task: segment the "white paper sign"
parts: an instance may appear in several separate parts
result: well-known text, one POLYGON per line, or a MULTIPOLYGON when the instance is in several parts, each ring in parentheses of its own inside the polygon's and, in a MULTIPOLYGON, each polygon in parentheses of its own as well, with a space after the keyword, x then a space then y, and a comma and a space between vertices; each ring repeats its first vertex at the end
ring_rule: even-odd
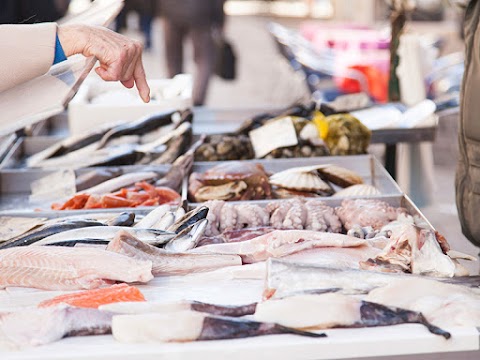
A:
POLYGON ((249 136, 255 153, 255 158, 261 158, 265 156, 275 149, 285 147, 294 146, 298 144, 298 141, 295 129, 291 117, 287 117, 273 121, 261 127, 249 132, 249 136))

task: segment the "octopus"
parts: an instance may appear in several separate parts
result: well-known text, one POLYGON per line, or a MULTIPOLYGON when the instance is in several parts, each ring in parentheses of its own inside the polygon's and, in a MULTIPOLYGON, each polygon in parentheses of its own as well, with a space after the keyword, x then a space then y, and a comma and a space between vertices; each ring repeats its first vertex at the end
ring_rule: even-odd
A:
POLYGON ((272 198, 272 192, 268 176, 262 165, 248 162, 231 161, 212 167, 202 174, 194 173, 190 176, 189 189, 189 197, 195 201, 220 200, 230 201, 241 200, 251 200, 268 199, 272 198))
POLYGON ((220 230, 219 230, 221 219, 222 209, 226 202, 217 200, 212 201, 207 201, 204 205, 209 208, 207 216, 208 223, 204 232, 205 236, 214 236, 220 234, 220 230))
POLYGON ((284 220, 282 224, 284 229, 292 229, 301 230, 305 228, 308 214, 308 212, 303 203, 300 199, 292 199, 290 202, 291 206, 286 215, 284 220))
POLYGON ((307 211, 307 218, 306 225, 305 229, 310 230, 323 231, 336 233, 340 233, 342 229, 342 224, 340 221, 333 208, 327 205, 323 201, 315 200, 308 200, 305 204, 307 211))
POLYGON ((380 200, 366 199, 347 199, 342 202, 341 206, 335 209, 336 214, 339 218, 347 231, 356 227, 364 227, 371 226, 374 230, 379 231, 387 224, 397 219, 398 215, 407 213, 406 209, 400 207, 396 208, 391 206, 385 202, 380 200))
POLYGON ((269 225, 269 213, 263 208, 257 205, 247 204, 241 204, 235 206, 237 211, 238 217, 238 223, 241 228, 252 228, 267 226, 269 225))

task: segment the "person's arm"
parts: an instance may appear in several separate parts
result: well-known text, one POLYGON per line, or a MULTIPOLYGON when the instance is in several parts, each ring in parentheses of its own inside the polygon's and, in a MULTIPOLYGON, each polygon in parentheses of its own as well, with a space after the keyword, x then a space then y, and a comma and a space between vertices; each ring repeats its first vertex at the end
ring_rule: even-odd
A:
POLYGON ((55 23, 43 23, 45 24, 25 25, 0 25, 0 48, 2 52, 0 56, 0 92, 21 83, 46 73, 52 65, 54 57, 55 41, 57 26, 55 23))
POLYGON ((81 25, 65 25, 57 26, 53 23, 26 25, 0 25, 0 47, 2 51, 0 58, 0 91, 4 90, 43 74, 47 72, 55 60, 56 36, 66 57, 76 54, 82 54, 87 57, 94 56, 99 60, 100 66, 96 68, 97 74, 106 81, 121 81, 123 85, 129 88, 136 86, 142 99, 147 103, 150 99, 149 95, 150 91, 142 64, 142 46, 139 42, 131 40, 106 28, 81 25))

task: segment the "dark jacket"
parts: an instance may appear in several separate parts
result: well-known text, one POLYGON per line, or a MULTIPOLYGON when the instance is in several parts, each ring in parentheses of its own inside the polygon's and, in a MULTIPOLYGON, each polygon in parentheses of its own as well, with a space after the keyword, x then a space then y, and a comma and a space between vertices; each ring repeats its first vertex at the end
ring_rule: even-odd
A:
POLYGON ((459 135, 459 146, 460 154, 457 168, 455 184, 456 190, 456 200, 459 217, 463 233, 473 244, 480 246, 480 103, 479 99, 480 93, 480 48, 478 40, 480 35, 479 25, 480 11, 480 1, 471 0, 466 11, 464 28, 465 40, 465 69, 461 94, 459 135))

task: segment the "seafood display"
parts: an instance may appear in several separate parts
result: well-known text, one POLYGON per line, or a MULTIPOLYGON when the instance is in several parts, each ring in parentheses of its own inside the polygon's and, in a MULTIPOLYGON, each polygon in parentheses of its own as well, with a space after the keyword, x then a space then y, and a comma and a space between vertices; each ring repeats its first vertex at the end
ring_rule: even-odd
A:
POLYGON ((137 260, 115 253, 87 247, 78 248, 56 247, 46 247, 37 246, 33 247, 18 247, 0 250, 0 288, 16 286, 50 290, 70 290, 91 289, 106 285, 110 281, 137 282, 147 282, 153 278, 151 261, 137 260))
POLYGON ((68 138, 28 158, 25 166, 32 168, 68 168, 75 169, 83 167, 143 164, 167 164, 171 163, 186 150, 191 142, 192 134, 191 123, 193 114, 188 110, 182 112, 174 111, 169 111, 148 116, 133 122, 102 126, 87 134, 68 138))
POLYGON ((328 116, 317 110, 315 102, 308 104, 297 104, 287 109, 273 113, 260 114, 243 122, 237 131, 232 133, 209 135, 206 142, 197 152, 195 156, 196 161, 220 161, 254 159, 255 155, 252 145, 251 132, 275 121, 287 119, 292 122, 296 137, 296 144, 292 146, 281 146, 269 152, 264 158, 268 159, 281 158, 302 158, 335 155, 349 155, 366 153, 370 143, 371 131, 350 113, 324 113, 328 116))
MULTIPOLYGON (((255 200, 275 198, 332 196, 336 191, 334 187, 345 188, 356 185, 363 185, 363 178, 355 172, 337 165, 327 164, 290 168, 283 171, 277 172, 269 177, 263 166, 257 163, 232 161, 222 163, 211 168, 202 173, 194 172, 190 175, 188 191, 190 200, 198 202, 213 200, 236 201, 241 200, 255 200)), ((362 188, 358 188, 353 192, 353 196, 375 194, 380 193, 374 186, 368 186, 362 188)))

